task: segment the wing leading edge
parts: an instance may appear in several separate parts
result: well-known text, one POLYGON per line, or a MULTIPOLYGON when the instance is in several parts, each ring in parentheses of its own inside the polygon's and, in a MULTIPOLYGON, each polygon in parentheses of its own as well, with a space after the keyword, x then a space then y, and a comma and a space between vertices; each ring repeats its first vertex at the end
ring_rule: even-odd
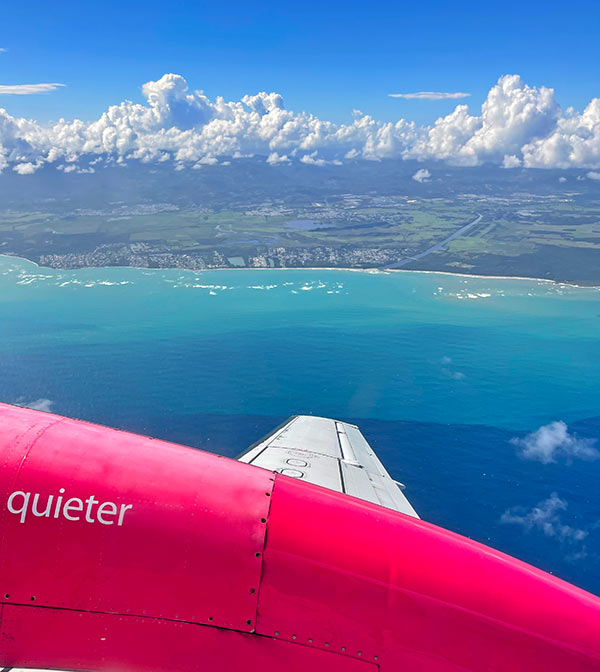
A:
POLYGON ((251 464, 336 491, 350 495, 417 518, 419 516, 401 491, 400 486, 388 473, 356 426, 332 419, 312 416, 295 416, 253 446, 238 459, 243 462, 251 464))

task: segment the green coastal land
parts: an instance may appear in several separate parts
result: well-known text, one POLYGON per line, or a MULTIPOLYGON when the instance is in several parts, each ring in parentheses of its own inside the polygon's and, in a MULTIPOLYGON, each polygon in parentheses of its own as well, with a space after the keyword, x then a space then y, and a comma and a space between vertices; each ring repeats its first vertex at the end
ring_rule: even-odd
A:
POLYGON ((106 167, 94 173, 61 173, 50 166, 30 176, 0 174, 0 253, 24 257, 48 267, 132 266, 158 268, 286 268, 323 267, 425 270, 471 274, 534 277, 585 285, 600 285, 600 183, 591 172, 452 167, 428 164, 430 177, 423 182, 413 179, 421 164, 402 161, 349 163, 342 166, 270 166, 256 158, 180 172, 168 166, 150 167, 139 164, 106 167))

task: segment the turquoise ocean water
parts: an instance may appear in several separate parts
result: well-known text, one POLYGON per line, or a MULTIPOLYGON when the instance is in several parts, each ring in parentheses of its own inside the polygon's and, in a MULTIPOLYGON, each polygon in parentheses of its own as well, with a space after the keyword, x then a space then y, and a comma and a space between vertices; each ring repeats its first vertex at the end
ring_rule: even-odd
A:
POLYGON ((600 439, 600 289, 571 287, 532 280, 508 280, 419 273, 373 273, 332 270, 255 270, 203 272, 114 268, 67 271, 43 269, 23 260, 0 256, 0 401, 36 405, 60 413, 177 441, 233 456, 289 415, 306 412, 356 421, 393 475, 408 484, 407 495, 424 518, 500 548, 600 594, 600 461, 561 457, 549 464, 523 459, 514 441, 552 422, 563 421, 574 440, 600 439))

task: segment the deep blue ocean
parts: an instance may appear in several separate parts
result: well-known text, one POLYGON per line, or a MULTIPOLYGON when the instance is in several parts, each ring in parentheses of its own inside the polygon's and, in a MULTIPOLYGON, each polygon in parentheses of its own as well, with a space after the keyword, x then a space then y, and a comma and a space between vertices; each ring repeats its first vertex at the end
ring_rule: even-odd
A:
POLYGON ((203 272, 120 268, 67 271, 43 269, 23 260, 0 256, 0 400, 39 408, 235 456, 291 414, 317 414, 355 422, 394 477, 407 484, 406 494, 422 518, 501 549, 600 595, 600 289, 571 287, 533 280, 475 278, 425 273, 376 273, 329 270, 252 270, 203 272))

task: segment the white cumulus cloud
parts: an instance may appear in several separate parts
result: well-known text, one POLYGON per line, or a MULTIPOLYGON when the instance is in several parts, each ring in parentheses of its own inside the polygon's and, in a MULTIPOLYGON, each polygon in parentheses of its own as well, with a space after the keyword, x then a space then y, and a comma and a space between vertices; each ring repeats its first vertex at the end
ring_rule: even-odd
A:
POLYGON ((14 166, 12 170, 19 174, 24 175, 34 174, 39 166, 40 165, 29 162, 25 162, 23 163, 19 163, 14 166))
POLYGON ((273 152, 269 154, 267 159, 267 163, 273 164, 289 163, 290 161, 286 154, 280 156, 277 152, 273 152))
POLYGON ((564 542, 581 542, 588 536, 589 532, 583 529, 573 527, 563 523, 560 514, 568 508, 568 502, 560 497, 554 491, 549 498, 540 502, 530 510, 517 506, 509 509, 503 513, 500 520, 503 523, 520 525, 526 531, 537 530, 548 536, 564 542))
POLYGON ((468 97, 472 94, 468 93, 458 92, 444 92, 422 91, 423 92, 403 93, 392 93, 387 95, 390 97, 408 99, 423 99, 430 100, 453 99, 458 99, 468 97))
MULTIPOLYGON (((342 161, 396 159, 442 160, 455 165, 476 165, 491 163, 507 167, 580 168, 593 172, 600 169, 600 99, 593 99, 582 113, 560 107, 551 88, 526 85, 517 75, 503 75, 491 89, 478 114, 462 104, 430 126, 420 126, 404 119, 385 123, 356 110, 350 123, 333 123, 305 111, 297 112, 286 109, 281 94, 263 92, 243 96, 239 101, 227 101, 219 96, 211 100, 201 91, 191 90, 183 76, 167 74, 142 86, 145 104, 127 101, 111 106, 96 120, 89 122, 62 119, 51 125, 12 116, 0 107, 0 171, 9 167, 25 173, 48 164, 56 166, 81 162, 82 169, 98 159, 123 165, 129 160, 148 162, 171 161, 177 169, 196 168, 242 157, 261 156, 271 164, 299 161, 316 166, 334 165, 342 161)), ((37 93, 57 88, 58 84, 0 86, 0 93, 37 93)))
POLYGON ((576 113, 570 108, 557 119, 554 127, 549 133, 529 142, 522 147, 522 151, 526 165, 541 168, 549 167, 566 168, 570 167, 595 168, 600 167, 600 98, 594 98, 580 115, 576 113))
POLYGON ((413 180, 421 183, 426 182, 430 179, 431 175, 430 171, 427 169, 419 169, 412 177, 413 180))
POLYGON ((521 159, 514 155, 505 155, 502 162, 502 166, 507 169, 519 167, 522 164, 521 159))
POLYGON ((556 421, 544 426, 522 438, 512 438, 510 442, 518 448, 520 456, 526 459, 539 461, 545 464, 554 463, 560 458, 565 458, 568 462, 573 459, 594 460, 600 458, 600 452, 595 446, 597 439, 581 438, 569 433, 567 424, 562 421, 556 421))
POLYGON ((508 155, 520 160, 523 155, 522 148, 528 143, 547 136, 554 131, 561 113, 560 107, 554 98, 554 90, 544 87, 529 87, 516 75, 508 75, 500 78, 497 84, 492 88, 483 104, 480 116, 471 116, 467 105, 459 105, 451 114, 437 120, 423 141, 417 143, 409 154, 416 158, 428 157, 447 160, 454 164, 477 165, 486 162, 501 164, 508 155))
POLYGON ((45 398, 41 398, 36 400, 25 402, 19 401, 18 404, 23 407, 46 412, 50 412, 52 407, 54 403, 52 400, 45 398))

